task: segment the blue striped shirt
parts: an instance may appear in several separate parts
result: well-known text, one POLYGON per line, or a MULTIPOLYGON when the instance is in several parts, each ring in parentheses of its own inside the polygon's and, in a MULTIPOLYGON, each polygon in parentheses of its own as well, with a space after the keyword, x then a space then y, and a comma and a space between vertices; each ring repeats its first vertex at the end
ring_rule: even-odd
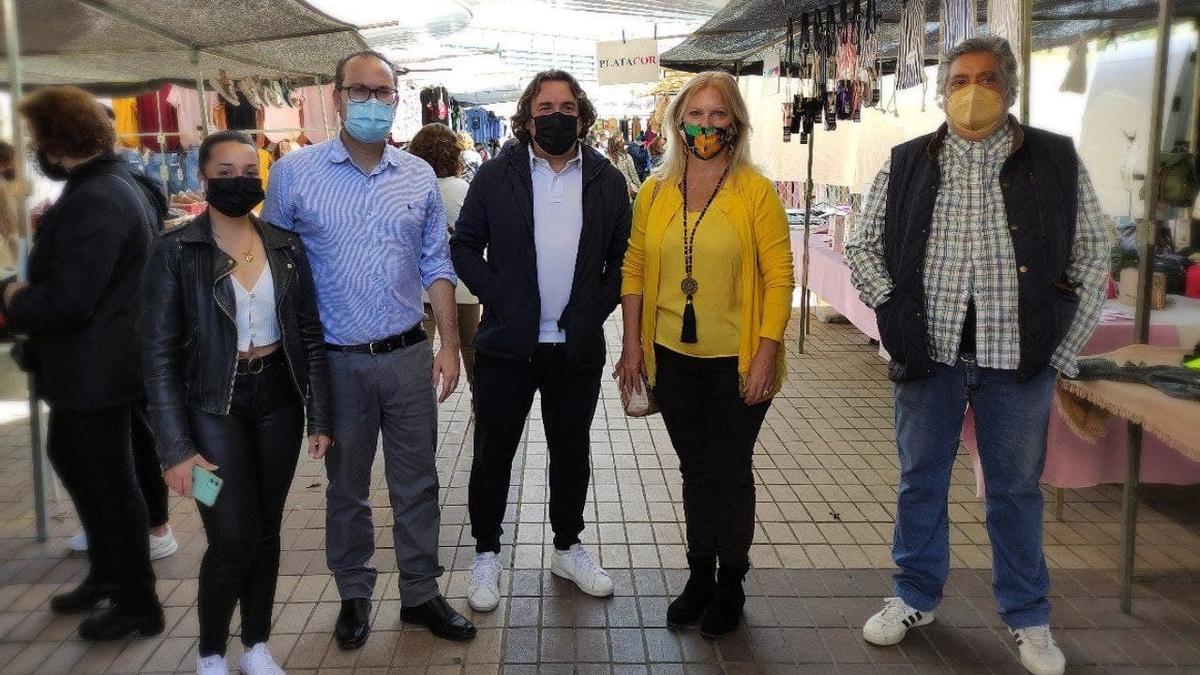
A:
POLYGON ((420 323, 425 316, 420 292, 441 278, 457 284, 449 254, 446 215, 435 174, 425 161, 388 145, 379 164, 369 175, 355 165, 339 137, 328 141, 291 152, 272 166, 262 219, 299 234, 306 247, 311 264, 326 341, 343 345, 362 344, 405 332, 420 323))

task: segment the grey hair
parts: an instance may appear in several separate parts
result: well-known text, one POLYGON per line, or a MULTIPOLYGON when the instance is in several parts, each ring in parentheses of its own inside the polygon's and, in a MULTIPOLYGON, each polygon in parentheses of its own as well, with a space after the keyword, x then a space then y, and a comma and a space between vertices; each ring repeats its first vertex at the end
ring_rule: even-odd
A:
POLYGON ((997 36, 980 36, 965 40, 945 54, 939 64, 936 93, 939 104, 944 108, 947 95, 947 90, 951 64, 958 58, 967 54, 983 52, 992 54, 1000 64, 1004 85, 1002 93, 1006 110, 1015 104, 1020 83, 1020 78, 1017 60, 1007 39, 997 36))

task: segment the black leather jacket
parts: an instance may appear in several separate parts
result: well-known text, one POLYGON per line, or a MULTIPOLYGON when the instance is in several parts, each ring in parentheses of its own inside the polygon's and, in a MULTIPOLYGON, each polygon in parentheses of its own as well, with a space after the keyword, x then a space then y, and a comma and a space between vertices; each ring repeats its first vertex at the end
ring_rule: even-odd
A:
MULTIPOLYGON (((148 406, 162 465, 167 469, 196 453, 189 431, 186 408, 196 408, 212 414, 228 415, 234 386, 237 354, 234 283, 231 274, 235 262, 215 244, 207 212, 180 228, 160 237, 153 251, 143 287, 143 365, 148 406)), ((282 345, 294 383, 306 405, 308 434, 332 434, 330 378, 313 281, 304 247, 297 237, 251 216, 265 247, 273 278, 282 345)))

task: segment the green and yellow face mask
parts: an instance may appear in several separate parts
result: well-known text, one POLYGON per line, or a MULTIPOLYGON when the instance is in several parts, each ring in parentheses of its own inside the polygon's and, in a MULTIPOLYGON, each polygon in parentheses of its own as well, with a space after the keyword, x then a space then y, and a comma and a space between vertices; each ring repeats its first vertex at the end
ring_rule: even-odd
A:
POLYGON ((680 126, 688 151, 698 159, 707 160, 714 158, 731 142, 735 135, 734 127, 706 127, 684 122, 680 126))

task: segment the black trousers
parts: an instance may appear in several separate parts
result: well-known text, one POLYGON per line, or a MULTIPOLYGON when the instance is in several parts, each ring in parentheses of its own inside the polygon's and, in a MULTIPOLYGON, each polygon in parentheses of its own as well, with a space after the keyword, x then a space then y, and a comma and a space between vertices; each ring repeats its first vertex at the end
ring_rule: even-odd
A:
POLYGON ((132 406, 127 404, 98 410, 73 410, 51 409, 48 424, 47 453, 52 465, 72 499, 88 539, 89 583, 106 584, 111 583, 117 586, 116 605, 129 613, 153 612, 159 605, 155 589, 155 577, 149 558, 147 510, 135 473, 135 464, 131 442, 132 406))
POLYGON ((199 655, 225 654, 234 606, 241 602, 241 641, 248 647, 269 639, 280 556, 280 529, 285 502, 298 461, 305 420, 303 407, 280 351, 277 358, 268 357, 268 365, 257 375, 237 375, 229 415, 216 415, 193 409, 190 414, 191 432, 199 453, 219 468, 215 472, 224 485, 213 507, 198 505, 208 542, 199 573, 198 608, 200 628, 199 655))
POLYGON ((148 511, 148 523, 150 528, 161 527, 169 522, 168 504, 168 488, 164 479, 152 432, 145 407, 145 403, 141 402, 132 409, 131 424, 131 440, 137 481, 148 511))
POLYGON ((559 345, 539 345, 531 361, 525 362, 500 359, 480 353, 476 355, 474 452, 469 489, 469 513, 477 552, 499 552, 514 457, 536 392, 541 392, 542 415, 549 455, 549 513, 556 549, 565 550, 577 543, 584 526, 583 513, 590 476, 590 428, 598 400, 602 367, 573 369, 567 365, 564 348, 559 345))
POLYGON ((690 555, 719 557, 723 566, 744 566, 749 564, 749 552, 753 537, 755 510, 755 485, 753 471, 753 449, 771 401, 747 407, 740 392, 737 358, 695 358, 656 345, 657 376, 654 393, 674 448, 680 461, 688 550, 690 555))

